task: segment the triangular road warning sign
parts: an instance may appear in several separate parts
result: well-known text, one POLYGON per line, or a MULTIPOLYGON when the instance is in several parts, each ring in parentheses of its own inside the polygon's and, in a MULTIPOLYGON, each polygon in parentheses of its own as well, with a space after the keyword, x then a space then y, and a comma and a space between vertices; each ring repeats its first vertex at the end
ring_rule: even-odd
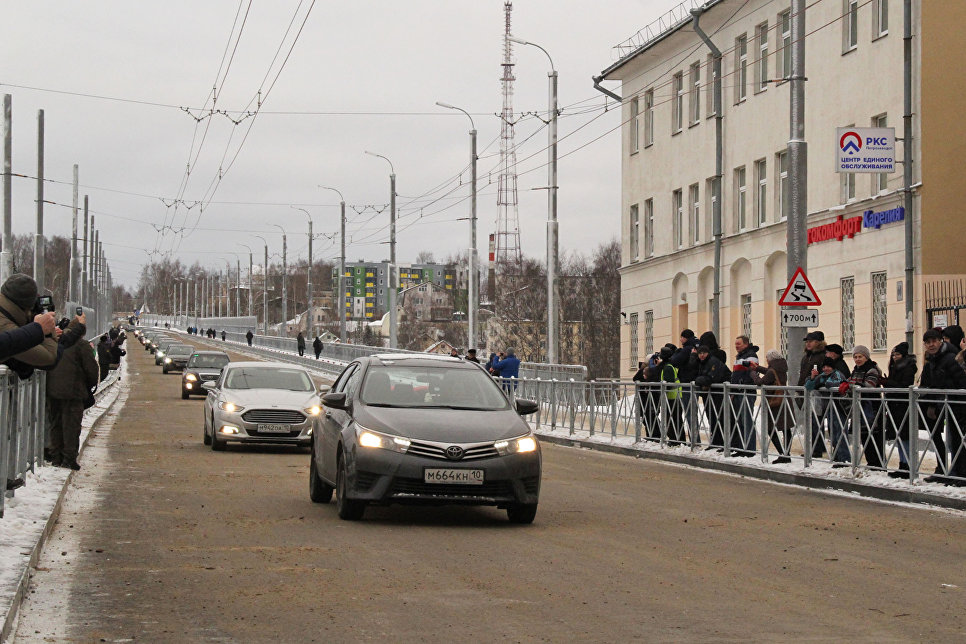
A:
POLYGON ((779 306, 804 306, 821 305, 821 301, 801 267, 798 267, 796 271, 782 295, 779 301, 779 306))

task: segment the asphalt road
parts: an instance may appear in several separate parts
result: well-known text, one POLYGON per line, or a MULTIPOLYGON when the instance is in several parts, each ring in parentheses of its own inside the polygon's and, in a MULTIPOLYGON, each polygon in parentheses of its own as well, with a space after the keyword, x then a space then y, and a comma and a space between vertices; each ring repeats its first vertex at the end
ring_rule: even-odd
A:
POLYGON ((489 508, 370 508, 361 523, 340 521, 333 505, 312 505, 307 493, 308 454, 286 449, 233 448, 217 454, 202 445, 201 399, 180 400, 177 375, 164 375, 139 346, 129 353, 129 397, 113 426, 92 437, 58 523, 34 577, 33 591, 23 609, 15 642, 263 642, 448 641, 472 642, 864 640, 966 641, 966 516, 830 495, 653 462, 545 444, 541 505, 533 526, 510 526, 503 511, 489 508))

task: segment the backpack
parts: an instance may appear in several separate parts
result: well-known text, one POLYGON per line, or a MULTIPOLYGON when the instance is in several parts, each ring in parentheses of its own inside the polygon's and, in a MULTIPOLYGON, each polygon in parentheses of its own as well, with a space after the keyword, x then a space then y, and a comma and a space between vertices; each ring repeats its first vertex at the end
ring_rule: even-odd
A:
MULTIPOLYGON (((682 395, 682 387, 680 386, 680 382, 678 374, 678 369, 672 365, 666 363, 665 368, 669 368, 672 370, 673 380, 667 380, 664 382, 672 382, 679 386, 673 387, 667 387, 667 393, 666 395, 668 400, 676 400, 682 395)), ((664 372, 662 369, 662 381, 664 376, 664 372)))

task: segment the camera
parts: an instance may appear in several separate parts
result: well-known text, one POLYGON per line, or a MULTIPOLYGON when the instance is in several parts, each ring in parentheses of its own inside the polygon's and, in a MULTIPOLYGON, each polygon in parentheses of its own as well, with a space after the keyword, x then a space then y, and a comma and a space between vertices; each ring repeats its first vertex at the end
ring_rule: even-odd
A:
POLYGON ((36 300, 33 309, 33 314, 38 315, 55 311, 53 299, 51 295, 39 295, 36 300))
POLYGON ((61 330, 65 330, 69 325, 70 323, 70 319, 66 317, 63 317, 62 319, 57 322, 57 327, 61 329, 61 330))
POLYGON ((83 307, 80 306, 76 307, 75 312, 76 316, 82 316, 84 313, 83 307))

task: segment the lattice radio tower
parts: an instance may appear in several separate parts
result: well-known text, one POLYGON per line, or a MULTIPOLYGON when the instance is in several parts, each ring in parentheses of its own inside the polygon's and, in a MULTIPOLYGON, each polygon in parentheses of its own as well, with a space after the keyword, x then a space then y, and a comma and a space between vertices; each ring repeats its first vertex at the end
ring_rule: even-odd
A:
POLYGON ((500 172, 498 179, 498 213, 496 229, 495 250, 496 267, 501 270, 512 265, 514 270, 518 269, 522 259, 519 226, 516 154, 514 136, 514 118, 512 101, 514 76, 513 71, 511 33, 511 23, 512 1, 504 2, 505 22, 503 74, 501 79, 503 100, 500 148, 501 157, 500 172))

